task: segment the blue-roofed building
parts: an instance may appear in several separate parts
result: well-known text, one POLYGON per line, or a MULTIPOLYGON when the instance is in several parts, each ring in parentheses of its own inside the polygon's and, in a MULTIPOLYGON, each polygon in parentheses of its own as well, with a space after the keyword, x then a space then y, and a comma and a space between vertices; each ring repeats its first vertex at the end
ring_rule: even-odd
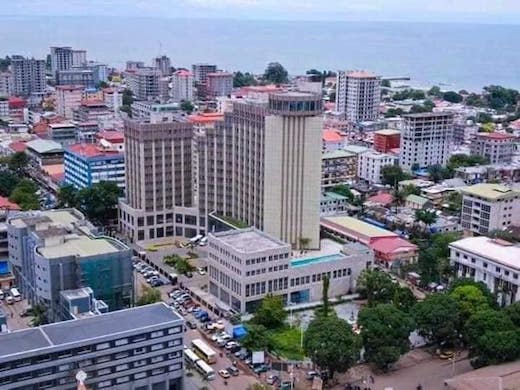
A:
POLYGON ((327 275, 330 281, 329 292, 330 296, 341 296, 354 292, 357 278, 362 270, 370 266, 373 260, 370 250, 366 247, 360 248, 341 245, 331 240, 321 240, 320 250, 304 250, 292 251, 290 245, 254 228, 248 228, 209 234, 208 245, 208 258, 209 292, 219 300, 219 307, 240 313, 255 311, 266 294, 281 295, 287 304, 318 302, 322 299, 322 280, 327 275))

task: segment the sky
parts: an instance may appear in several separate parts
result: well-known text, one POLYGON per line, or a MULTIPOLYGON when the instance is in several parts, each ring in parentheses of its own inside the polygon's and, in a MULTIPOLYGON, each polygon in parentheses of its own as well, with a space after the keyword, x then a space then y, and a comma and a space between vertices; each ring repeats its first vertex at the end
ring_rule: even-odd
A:
POLYGON ((99 16, 174 17, 226 18, 243 19, 293 20, 322 20, 398 21, 498 23, 515 24, 520 23, 520 0, 1 0, 0 16, 20 15, 31 16, 72 15, 99 16))

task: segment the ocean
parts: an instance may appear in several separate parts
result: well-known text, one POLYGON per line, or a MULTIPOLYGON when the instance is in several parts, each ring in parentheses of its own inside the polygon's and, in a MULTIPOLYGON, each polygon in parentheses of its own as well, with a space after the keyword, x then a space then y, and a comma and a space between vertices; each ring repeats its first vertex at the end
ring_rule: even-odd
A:
POLYGON ((298 74, 312 68, 323 70, 354 69, 372 70, 383 76, 409 76, 415 86, 441 85, 445 88, 479 90, 486 85, 495 84, 520 89, 520 25, 491 25, 439 23, 370 22, 310 22, 203 19, 132 18, 128 17, 67 17, 0 17, 0 56, 20 54, 44 58, 52 44, 87 49, 89 59, 94 59, 119 68, 123 68, 126 60, 142 60, 149 64, 157 54, 167 54, 172 60, 172 65, 188 67, 195 62, 209 62, 229 71, 239 70, 261 73, 269 61, 277 61, 283 64, 291 74, 298 74))

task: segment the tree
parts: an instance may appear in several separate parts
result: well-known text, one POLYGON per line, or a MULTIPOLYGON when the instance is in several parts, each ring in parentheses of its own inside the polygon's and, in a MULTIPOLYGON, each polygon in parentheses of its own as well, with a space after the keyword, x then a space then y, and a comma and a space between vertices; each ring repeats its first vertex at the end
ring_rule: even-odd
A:
POLYGON ((122 105, 129 106, 131 106, 134 101, 133 96, 133 91, 127 88, 128 89, 124 89, 122 93, 122 105))
POLYGON ((470 93, 466 98, 465 100, 465 104, 469 106, 477 107, 481 107, 484 106, 484 103, 479 95, 474 93, 470 93))
POLYGON ((517 90, 505 88, 501 86, 492 85, 483 88, 485 92, 484 97, 487 104, 490 108, 500 111, 506 111, 511 112, 515 110, 520 97, 520 94, 517 90))
POLYGON ((316 309, 316 314, 326 316, 330 314, 330 305, 328 293, 329 291, 330 282, 329 277, 325 276, 322 279, 322 305, 320 308, 316 309))
POLYGON ((448 210, 454 213, 460 213, 460 212, 462 208, 462 195, 461 193, 457 191, 453 191, 449 195, 448 194, 446 199, 448 204, 448 210))
POLYGON ((274 329, 282 326, 287 316, 287 313, 284 309, 284 302, 282 296, 276 296, 269 294, 264 297, 260 306, 255 313, 252 322, 265 326, 268 329, 274 329))
POLYGON ((244 347, 250 350, 255 351, 260 351, 269 350, 272 346, 266 327, 260 324, 250 323, 246 325, 247 330, 247 334, 244 339, 242 343, 244 347))
POLYGON ((121 105, 119 108, 120 111, 125 112, 131 119, 132 115, 132 110, 130 105, 121 105))
POLYGON ((385 112, 384 116, 387 118, 389 118, 403 115, 404 113, 404 111, 400 108, 390 108, 385 112))
POLYGON ((25 152, 16 152, 9 157, 8 166, 9 169, 14 172, 21 173, 23 172, 29 163, 30 160, 28 156, 25 152))
POLYGON ((520 242, 520 236, 510 231, 506 231, 498 229, 494 230, 493 230, 487 234, 488 237, 493 238, 498 238, 512 243, 516 243, 520 242))
POLYGON ((58 190, 57 198, 59 207, 74 207, 74 208, 78 206, 78 192, 74 186, 70 184, 63 184, 58 190))
POLYGON ((381 86, 384 87, 389 88, 391 87, 391 83, 390 80, 386 79, 383 79, 381 82, 381 86))
POLYGON ((47 312, 46 307, 41 304, 37 304, 32 307, 31 312, 32 317, 31 322, 31 326, 35 327, 47 324, 48 323, 47 312))
POLYGON ((234 75, 233 82, 233 86, 234 88, 238 88, 246 86, 256 85, 257 81, 253 74, 249 73, 250 72, 243 73, 239 71, 237 71, 234 75))
POLYGON ((149 287, 145 287, 141 296, 137 301, 136 305, 139 306, 147 305, 161 301, 161 293, 159 289, 149 287))
POLYGON ((368 269, 364 269, 361 273, 357 281, 357 289, 361 297, 366 298, 369 306, 374 306, 378 304, 392 302, 397 285, 387 273, 378 270, 368 269))
POLYGON ((470 316, 466 322, 463 331, 464 338, 467 344, 473 349, 478 343, 478 339, 487 332, 494 332, 514 330, 515 326, 507 314, 502 311, 498 311, 489 309, 485 309, 477 312, 470 316))
POLYGON ((461 322, 463 324, 474 314, 480 311, 489 309, 489 304, 487 299, 480 289, 474 286, 468 285, 464 285, 455 288, 450 292, 450 296, 456 301, 459 310, 461 322))
POLYGON ((470 278, 456 278, 451 284, 448 293, 452 293, 454 291, 458 288, 464 286, 471 286, 477 288, 486 299, 486 303, 490 308, 497 309, 499 308, 497 301, 497 297, 491 292, 485 283, 481 281, 477 282, 470 278))
POLYGON ((461 95, 454 91, 450 91, 443 93, 442 98, 446 101, 453 103, 459 103, 463 101, 463 97, 461 95))
POLYGON ((520 357, 520 331, 516 330, 508 330, 510 331, 487 332, 479 338, 475 347, 475 354, 479 357, 471 363, 475 367, 479 367, 490 364, 499 364, 504 362, 516 360, 520 357))
POLYGON ((357 362, 359 356, 360 342, 358 336, 354 334, 350 325, 344 320, 339 318, 335 315, 330 315, 326 316, 318 316, 312 320, 304 334, 303 346, 306 354, 311 360, 315 364, 322 369, 327 370, 329 374, 329 378, 332 378, 336 372, 345 372, 357 362))
POLYGON ((348 198, 349 202, 352 202, 354 198, 354 195, 351 190, 349 185, 345 184, 342 184, 332 187, 330 191, 346 197, 348 198))
POLYGON ((438 218, 437 214, 435 210, 431 210, 419 209, 415 211, 415 221, 424 223, 427 228, 431 225, 436 222, 438 218))
POLYGON ((102 181, 87 188, 81 189, 77 196, 78 200, 77 202, 79 210, 85 214, 92 222, 102 225, 106 225, 112 220, 117 219, 117 208, 119 197, 121 194, 121 190, 115 182, 102 181))
POLYGON ((413 293, 410 289, 411 288, 398 286, 395 289, 393 298, 392 302, 396 308, 404 312, 408 313, 413 307, 417 302, 415 297, 413 293))
POLYGON ((427 296, 424 300, 417 303, 412 309, 412 313, 419 334, 429 341, 438 345, 454 345, 457 341, 459 337, 459 332, 460 316, 457 302, 450 296, 446 294, 436 293, 427 296))
POLYGON ((189 114, 191 114, 193 111, 195 107, 194 107, 193 103, 187 100, 183 100, 180 105, 181 110, 189 114))
POLYGON ((300 237, 299 239, 299 243, 300 249, 306 249, 311 241, 309 238, 305 237, 300 237))
POLYGON ((247 388, 247 390, 272 390, 272 386, 265 384, 257 382, 256 383, 250 384, 247 388))
POLYGON ((0 195, 7 197, 9 197, 20 181, 20 177, 14 173, 8 170, 0 170, 0 195))
POLYGON ((36 193, 38 189, 34 182, 29 179, 21 179, 10 195, 8 199, 15 203, 16 203, 20 206, 22 210, 36 210, 40 209, 39 199, 36 193))
POLYGON ((396 165, 389 165, 382 167, 381 171, 383 182, 383 184, 388 185, 394 186, 396 188, 399 181, 405 180, 411 178, 407 173, 403 172, 402 168, 396 165))
POLYGON ((409 337, 414 328, 413 320, 404 312, 389 304, 381 304, 371 308, 367 307, 363 308, 359 314, 358 319, 358 323, 361 328, 361 335, 365 352, 364 357, 366 361, 373 363, 380 369, 387 371, 391 364, 395 363, 401 355, 409 351, 410 344, 409 337))
POLYGON ((99 89, 103 89, 109 87, 109 84, 108 83, 104 81, 100 81, 97 85, 98 90, 99 89))
POLYGON ((434 181, 436 183, 444 179, 450 178, 453 174, 450 172, 441 165, 439 164, 435 164, 428 167, 428 172, 430 179, 434 181))
POLYGON ((428 92, 428 94, 429 96, 440 97, 442 96, 442 93, 440 87, 436 86, 433 86, 428 92))
POLYGON ((270 62, 265 70, 263 77, 264 80, 275 84, 283 84, 288 82, 288 72, 280 63, 276 62, 270 62))
POLYGON ((175 270, 176 268, 177 272, 183 275, 187 275, 195 271, 196 268, 194 267, 188 259, 184 258, 180 258, 176 261, 175 266, 175 270))
POLYGON ((516 327, 520 328, 520 301, 518 301, 508 306, 504 309, 504 313, 509 317, 512 322, 516 327))

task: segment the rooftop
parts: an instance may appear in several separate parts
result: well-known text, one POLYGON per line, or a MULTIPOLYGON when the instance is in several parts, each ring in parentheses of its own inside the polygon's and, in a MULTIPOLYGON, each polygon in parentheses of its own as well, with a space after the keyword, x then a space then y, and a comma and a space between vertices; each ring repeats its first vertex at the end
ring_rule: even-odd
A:
POLYGON ((326 142, 343 142, 343 138, 336 130, 326 129, 322 131, 322 140, 326 142))
POLYGON ((0 197, 0 210, 21 210, 20 206, 17 204, 13 202, 9 201, 9 199, 5 197, 1 196, 0 197))
POLYGON ((97 238, 86 236, 80 236, 73 234, 65 236, 65 241, 56 245, 42 246, 37 248, 38 252, 43 256, 50 259, 55 258, 59 258, 68 256, 87 257, 95 256, 110 253, 116 253, 120 251, 120 249, 112 239, 104 238, 105 237, 97 238))
POLYGON ((407 114, 403 115, 404 118, 408 118, 415 119, 420 118, 439 117, 443 117, 448 116, 452 117, 454 114, 450 112, 427 112, 423 113, 419 113, 407 114))
POLYGON ((22 228, 35 225, 39 223, 52 223, 62 225, 70 225, 84 219, 83 215, 76 210, 70 209, 56 209, 58 210, 38 211, 23 213, 16 215, 9 219, 9 223, 18 228, 22 228))
POLYGON ((389 129, 382 129, 384 130, 379 130, 374 132, 374 134, 389 136, 392 135, 400 135, 401 132, 399 130, 389 129))
POLYGON ((123 132, 119 131, 108 131, 104 130, 106 131, 101 131, 96 134, 96 138, 99 139, 104 139, 111 142, 115 142, 119 143, 124 142, 124 136, 123 132))
POLYGON ((341 150, 337 150, 329 152, 323 153, 322 158, 323 159, 332 159, 341 158, 354 157, 355 153, 339 149, 341 150))
POLYGON ((234 230, 211 234, 209 235, 214 237, 219 241, 227 245, 237 252, 246 253, 253 253, 266 250, 278 248, 290 248, 289 245, 261 231, 254 228, 248 228, 246 229, 234 230))
POLYGON ((63 149, 60 143, 50 140, 37 139, 32 141, 27 142, 27 147, 35 151, 40 154, 49 153, 56 153, 63 152, 63 149))
POLYGON ((496 200, 508 198, 516 195, 520 195, 520 192, 512 190, 511 188, 499 184, 485 183, 482 183, 467 187, 462 190, 463 194, 471 195, 476 196, 490 200, 496 200))
POLYGON ((418 248, 417 246, 404 239, 400 237, 380 237, 382 238, 377 238, 370 243, 370 248, 375 251, 387 254, 399 252, 407 252, 411 250, 417 250, 418 248))
POLYGON ((345 196, 332 191, 330 191, 324 193, 321 198, 323 200, 346 200, 349 198, 345 196))
POLYGON ((122 152, 113 150, 106 150, 99 146, 95 144, 85 143, 77 143, 79 144, 74 144, 68 147, 67 151, 83 157, 89 158, 122 155, 122 152))
POLYGON ((326 225, 331 223, 336 226, 360 233, 361 234, 370 238, 380 237, 397 236, 397 234, 387 230, 368 223, 349 216, 333 216, 329 217, 325 217, 321 218, 321 223, 326 225))
POLYGON ((112 335, 123 334, 127 332, 132 332, 149 327, 181 321, 181 317, 166 304, 162 302, 149 305, 126 309, 78 320, 73 320, 55 323, 35 328, 26 329, 0 335, 0 361, 9 356, 49 347, 81 342, 112 335))
POLYGON ((430 202, 430 200, 426 198, 413 194, 411 194, 406 197, 406 201, 411 202, 418 204, 422 206, 429 202, 430 202))
POLYGON ((489 133, 481 132, 476 134, 476 136, 480 138, 484 138, 496 140, 508 140, 506 139, 512 140, 516 138, 514 135, 503 133, 495 132, 489 133))
POLYGON ((355 145, 347 145, 342 149, 350 152, 351 152, 355 154, 359 154, 365 152, 369 150, 369 148, 363 146, 355 145))
POLYGON ((461 239, 450 244, 450 247, 457 248, 489 259, 501 264, 520 270, 520 246, 512 244, 506 241, 501 240, 497 240, 482 236, 478 237, 470 237, 461 239))
POLYGON ((350 71, 347 71, 346 74, 348 77, 357 78, 373 78, 378 77, 376 74, 368 71, 360 70, 354 70, 350 71))

